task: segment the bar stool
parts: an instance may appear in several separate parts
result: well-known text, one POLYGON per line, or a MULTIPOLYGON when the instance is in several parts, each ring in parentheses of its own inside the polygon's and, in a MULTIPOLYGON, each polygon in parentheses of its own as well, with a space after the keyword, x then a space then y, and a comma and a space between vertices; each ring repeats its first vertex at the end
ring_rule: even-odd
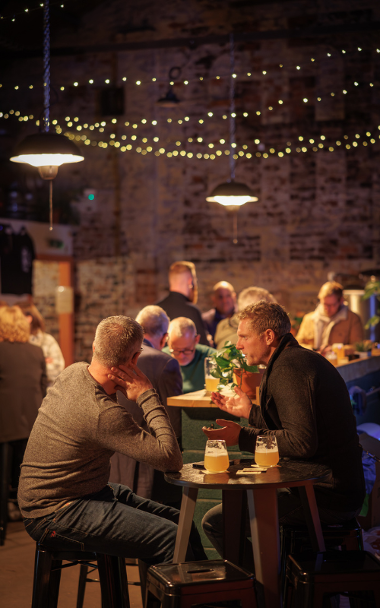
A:
MULTIPOLYGON (((95 582, 99 583, 101 580, 88 576, 98 567, 94 565, 92 569, 89 563, 81 563, 78 587, 78 591, 76 608, 83 608, 84 599, 86 584, 89 583, 95 582)), ((145 585, 146 571, 148 566, 139 560, 126 558, 124 561, 129 566, 138 566, 140 581, 131 581, 127 580, 127 585, 139 586, 141 589, 142 602, 144 606, 145 598, 145 585)))
MULTIPOLYGON (((339 525, 327 526, 322 526, 322 530, 327 550, 339 547, 343 550, 363 550, 363 545, 362 530, 356 519, 354 518, 339 525)), ((288 555, 293 554, 298 554, 306 550, 312 550, 308 530, 306 526, 302 526, 280 525, 280 532, 281 560, 281 573, 282 579, 283 597, 286 597, 286 578, 285 574, 288 555)))
POLYGON ((130 608, 125 563, 125 559, 100 553, 79 551, 52 551, 37 543, 36 548, 32 603, 32 608, 57 608, 61 573, 61 569, 79 564, 98 568, 101 588, 102 608, 130 608), (63 560, 69 563, 62 565, 63 560))
POLYGON ((328 551, 321 553, 306 551, 297 555, 290 555, 287 562, 286 575, 288 582, 287 594, 285 598, 285 608, 322 608, 324 594, 334 595, 338 593, 348 593, 349 598, 361 599, 360 606, 372 606, 380 607, 380 561, 371 553, 364 551, 328 551), (368 596, 369 590, 373 595, 373 601, 368 596))
POLYGON ((189 562, 173 564, 163 564, 150 567, 147 573, 145 608, 153 608, 157 603, 154 598, 158 599, 163 608, 189 608, 194 604, 233 600, 240 600, 243 608, 257 608, 254 586, 254 575, 225 560, 212 560, 207 561, 189 562))

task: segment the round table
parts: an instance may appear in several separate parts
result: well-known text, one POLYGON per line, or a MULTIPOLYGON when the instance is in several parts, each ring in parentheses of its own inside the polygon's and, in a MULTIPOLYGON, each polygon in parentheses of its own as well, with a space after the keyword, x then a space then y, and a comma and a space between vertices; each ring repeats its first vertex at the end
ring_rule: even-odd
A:
POLYGON ((325 548, 314 491, 313 484, 328 478, 330 471, 326 466, 307 462, 284 460, 280 461, 280 465, 259 473, 242 474, 242 469, 250 467, 254 460, 243 459, 235 461, 225 473, 208 473, 204 469, 194 468, 192 464, 186 464, 180 472, 164 474, 166 481, 184 487, 175 549, 173 562, 184 562, 199 488, 222 489, 224 528, 224 558, 240 566, 245 527, 246 499, 248 503, 256 580, 263 585, 266 608, 280 607, 282 603, 279 583, 280 567, 280 550, 277 493, 277 488, 298 487, 313 547, 317 550, 324 552, 325 548))

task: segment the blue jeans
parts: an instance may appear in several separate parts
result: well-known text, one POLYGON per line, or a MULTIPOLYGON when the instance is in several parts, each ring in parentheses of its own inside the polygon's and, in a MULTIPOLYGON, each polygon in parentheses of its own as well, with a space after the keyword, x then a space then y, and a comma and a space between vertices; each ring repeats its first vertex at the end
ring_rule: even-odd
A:
MULTIPOLYGON (((179 516, 179 510, 136 496, 129 487, 110 483, 100 491, 73 501, 47 516, 33 519, 27 517, 24 521, 25 529, 33 539, 42 543, 48 550, 68 550, 91 551, 123 557, 141 559, 149 565, 172 562, 179 516)), ((193 523, 186 560, 200 560, 207 559, 203 549, 198 531, 193 523)))

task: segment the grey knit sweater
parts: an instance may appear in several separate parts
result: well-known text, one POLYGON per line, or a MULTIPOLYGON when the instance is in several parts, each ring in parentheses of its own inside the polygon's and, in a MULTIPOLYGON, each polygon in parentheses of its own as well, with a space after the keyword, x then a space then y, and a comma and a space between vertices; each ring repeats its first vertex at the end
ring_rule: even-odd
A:
POLYGON ((162 471, 176 471, 182 468, 182 458, 177 441, 164 408, 160 403, 156 393, 152 388, 140 396, 137 402, 142 409, 150 433, 141 429, 126 410, 107 394, 88 372, 88 363, 75 363, 62 372, 42 403, 28 442, 21 470, 18 495, 19 506, 23 516, 34 518, 52 513, 68 502, 101 490, 108 482, 111 455, 116 451, 148 464, 162 471))

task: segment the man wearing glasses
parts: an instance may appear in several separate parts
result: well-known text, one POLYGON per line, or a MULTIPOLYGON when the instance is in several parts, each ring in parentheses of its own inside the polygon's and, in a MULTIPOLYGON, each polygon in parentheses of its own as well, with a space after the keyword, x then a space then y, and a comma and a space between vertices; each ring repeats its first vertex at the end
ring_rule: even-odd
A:
POLYGON ((170 322, 168 330, 168 346, 162 349, 176 359, 180 365, 183 383, 183 394, 203 389, 205 384, 204 359, 217 351, 213 348, 200 344, 199 345, 200 337, 197 333, 196 326, 192 320, 184 317, 178 317, 170 322))

